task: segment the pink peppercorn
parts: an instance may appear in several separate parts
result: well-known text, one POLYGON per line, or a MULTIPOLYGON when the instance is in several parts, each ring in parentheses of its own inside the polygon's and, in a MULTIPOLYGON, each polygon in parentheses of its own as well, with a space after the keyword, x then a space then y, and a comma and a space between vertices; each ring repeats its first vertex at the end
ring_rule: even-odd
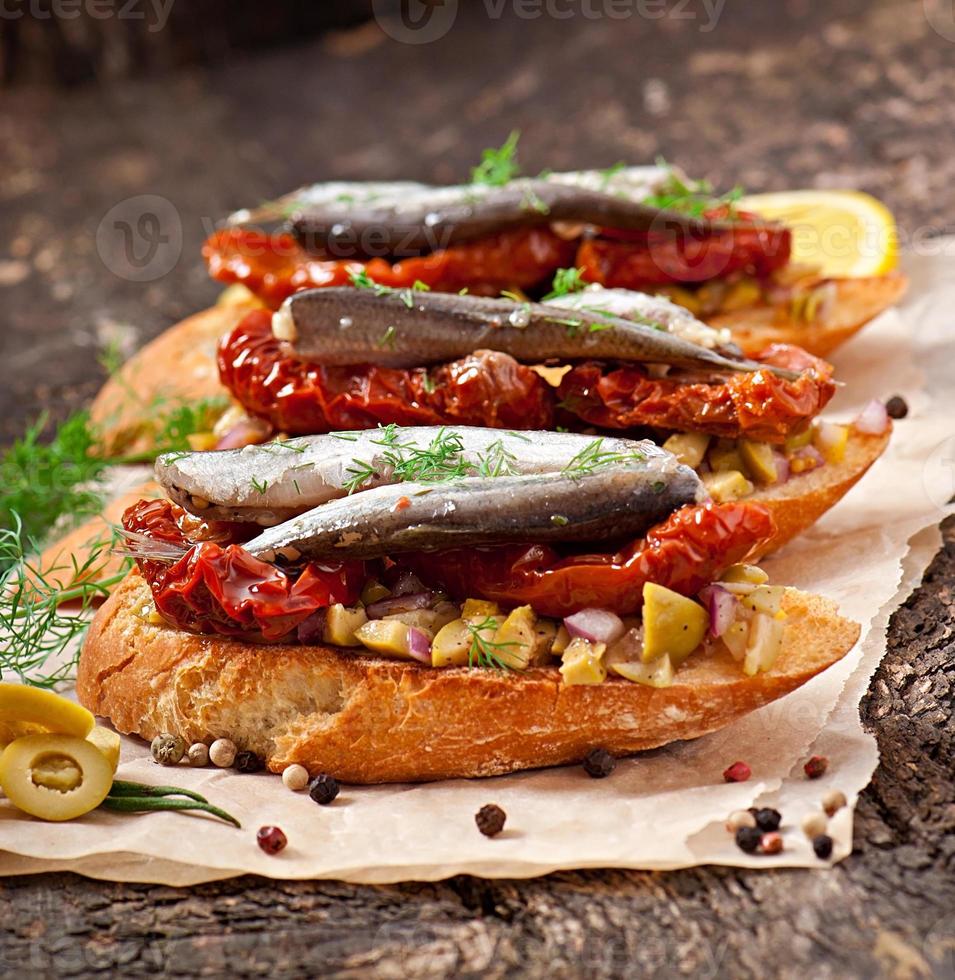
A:
POLYGON ((265 853, 272 855, 277 854, 285 848, 287 844, 287 839, 285 834, 280 828, 273 826, 263 826, 258 831, 256 837, 258 845, 265 853))
POLYGON ((725 781, 730 783, 747 781, 752 775, 751 768, 745 762, 737 761, 727 768, 723 773, 723 777, 725 781))

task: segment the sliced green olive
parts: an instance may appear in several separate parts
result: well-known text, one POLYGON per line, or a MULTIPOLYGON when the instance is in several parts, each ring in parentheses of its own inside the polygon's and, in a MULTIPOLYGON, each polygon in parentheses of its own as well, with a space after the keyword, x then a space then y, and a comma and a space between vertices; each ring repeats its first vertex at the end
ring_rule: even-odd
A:
POLYGON ((109 791, 113 780, 112 767, 103 754, 94 744, 81 738, 63 735, 39 734, 19 738, 6 747, 0 759, 0 785, 10 802, 20 810, 45 820, 56 821, 70 820, 94 809, 102 803, 109 791))
POLYGON ((22 736, 44 732, 55 732, 85 738, 94 727, 95 719, 91 712, 79 705, 50 691, 21 684, 2 682, 0 686, 0 745, 4 745, 22 736))

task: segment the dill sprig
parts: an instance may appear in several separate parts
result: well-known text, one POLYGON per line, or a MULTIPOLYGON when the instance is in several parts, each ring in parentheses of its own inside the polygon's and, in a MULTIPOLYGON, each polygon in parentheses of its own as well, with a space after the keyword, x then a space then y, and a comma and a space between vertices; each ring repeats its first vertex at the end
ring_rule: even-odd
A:
POLYGON ((502 186, 520 175, 520 167, 517 160, 517 148, 520 135, 520 130, 513 130, 499 148, 487 148, 482 151, 481 162, 471 170, 471 183, 492 186, 502 186))
POLYGON ((366 269, 350 270, 348 274, 352 284, 355 288, 369 289, 377 296, 396 295, 409 310, 414 308, 414 292, 431 291, 429 285, 418 279, 409 287, 393 287, 377 282, 370 277, 366 269))
POLYGON ((460 435, 443 427, 425 448, 411 442, 400 442, 400 430, 395 424, 382 427, 380 438, 372 441, 385 449, 373 461, 354 459, 346 471, 350 478, 342 485, 350 494, 360 489, 367 483, 380 476, 380 471, 390 470, 394 482, 440 483, 472 475, 475 467, 464 458, 464 444, 460 435))
MULTIPOLYGON (((97 512, 103 504, 102 482, 108 464, 95 454, 97 440, 87 412, 80 412, 67 419, 48 442, 40 441, 48 420, 44 414, 0 457, 0 527, 6 529, 17 528, 23 540, 40 539, 63 514, 78 519, 97 512)), ((8 564, 9 560, 0 559, 0 571, 8 564)))
POLYGON ((544 296, 542 301, 546 301, 584 290, 588 283, 582 279, 583 267, 579 268, 562 268, 557 270, 554 276, 551 291, 544 296))
POLYGON ((484 455, 479 453, 478 474, 483 477, 494 477, 515 475, 516 471, 517 457, 506 449, 502 440, 498 440, 489 445, 484 455))
POLYGON ((125 576, 132 563, 130 558, 124 559, 118 572, 104 579, 99 577, 110 561, 118 542, 115 532, 91 543, 86 556, 81 562, 74 556, 60 565, 45 570, 30 561, 28 555, 37 546, 25 534, 19 515, 13 514, 13 527, 0 529, 0 565, 8 568, 0 579, 0 675, 15 674, 21 682, 49 689, 73 677, 79 654, 79 640, 86 633, 89 612, 96 601, 105 597, 125 576), (60 608, 66 602, 78 603, 79 608, 63 613, 60 608))
POLYGON ((466 623, 467 629, 471 639, 468 651, 468 666, 506 670, 512 669, 511 665, 501 658, 501 651, 517 645, 516 641, 503 641, 499 642, 493 639, 499 624, 494 617, 489 616, 479 623, 466 623))
POLYGON ((724 195, 715 195, 711 183, 705 180, 697 181, 682 177, 673 166, 661 157, 657 159, 657 165, 667 169, 668 175, 656 193, 645 198, 642 203, 663 210, 677 211, 690 217, 702 217, 706 212, 723 208, 728 208, 728 217, 735 217, 735 205, 743 195, 743 187, 737 186, 724 195))
POLYGON ((643 461, 646 457, 638 451, 630 452, 622 452, 604 449, 604 437, 598 437, 588 444, 569 461, 562 471, 563 474, 574 478, 592 474, 605 467, 615 465, 643 461))

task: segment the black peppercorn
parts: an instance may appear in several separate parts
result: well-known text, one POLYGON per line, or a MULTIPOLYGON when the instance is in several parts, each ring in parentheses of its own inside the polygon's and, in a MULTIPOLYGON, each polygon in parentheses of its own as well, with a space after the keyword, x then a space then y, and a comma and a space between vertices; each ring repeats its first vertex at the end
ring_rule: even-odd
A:
POLYGON ((765 833, 774 832, 778 830, 781 822, 781 814, 777 810, 770 808, 761 808, 754 811, 753 815, 758 828, 765 833))
POLYGON ((506 819, 506 815, 503 809, 494 804, 486 804, 475 814, 475 821, 480 832, 487 837, 494 837, 503 830, 506 819))
POLYGON ((833 839, 829 836, 824 834, 813 837, 812 844, 813 850, 816 856, 821 859, 826 860, 831 857, 833 849, 833 839))
POLYGON ((340 789, 338 782, 332 775, 325 773, 321 773, 312 779, 309 785, 309 795, 312 800, 321 805, 328 805, 338 796, 340 789))
POLYGON ((238 772, 247 774, 261 771, 264 767, 264 761, 252 751, 244 751, 238 753, 235 757, 233 765, 238 772))
POLYGON ((896 395, 889 398, 885 405, 886 411, 890 418, 895 419, 902 419, 906 417, 908 413, 908 406, 905 400, 900 396, 896 395))
POLYGON ((735 837, 735 841, 738 847, 745 852, 751 854, 756 852, 760 845, 762 837, 762 833, 757 827, 744 827, 739 828, 736 832, 735 837))
POLYGON ((591 778, 604 778, 610 775, 616 766, 616 758, 603 748, 595 748, 588 753, 583 762, 583 768, 591 778))

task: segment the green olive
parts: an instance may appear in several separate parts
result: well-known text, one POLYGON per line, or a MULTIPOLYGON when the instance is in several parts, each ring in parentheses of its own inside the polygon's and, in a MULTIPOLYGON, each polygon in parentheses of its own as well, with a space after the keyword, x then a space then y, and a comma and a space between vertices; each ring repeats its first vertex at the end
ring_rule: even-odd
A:
POLYGON ((43 734, 36 734, 20 738, 9 744, 0 757, 0 785, 10 802, 20 810, 45 820, 56 821, 70 820, 94 809, 102 803, 109 791, 113 780, 112 767, 99 749, 89 741, 74 736, 43 734))

